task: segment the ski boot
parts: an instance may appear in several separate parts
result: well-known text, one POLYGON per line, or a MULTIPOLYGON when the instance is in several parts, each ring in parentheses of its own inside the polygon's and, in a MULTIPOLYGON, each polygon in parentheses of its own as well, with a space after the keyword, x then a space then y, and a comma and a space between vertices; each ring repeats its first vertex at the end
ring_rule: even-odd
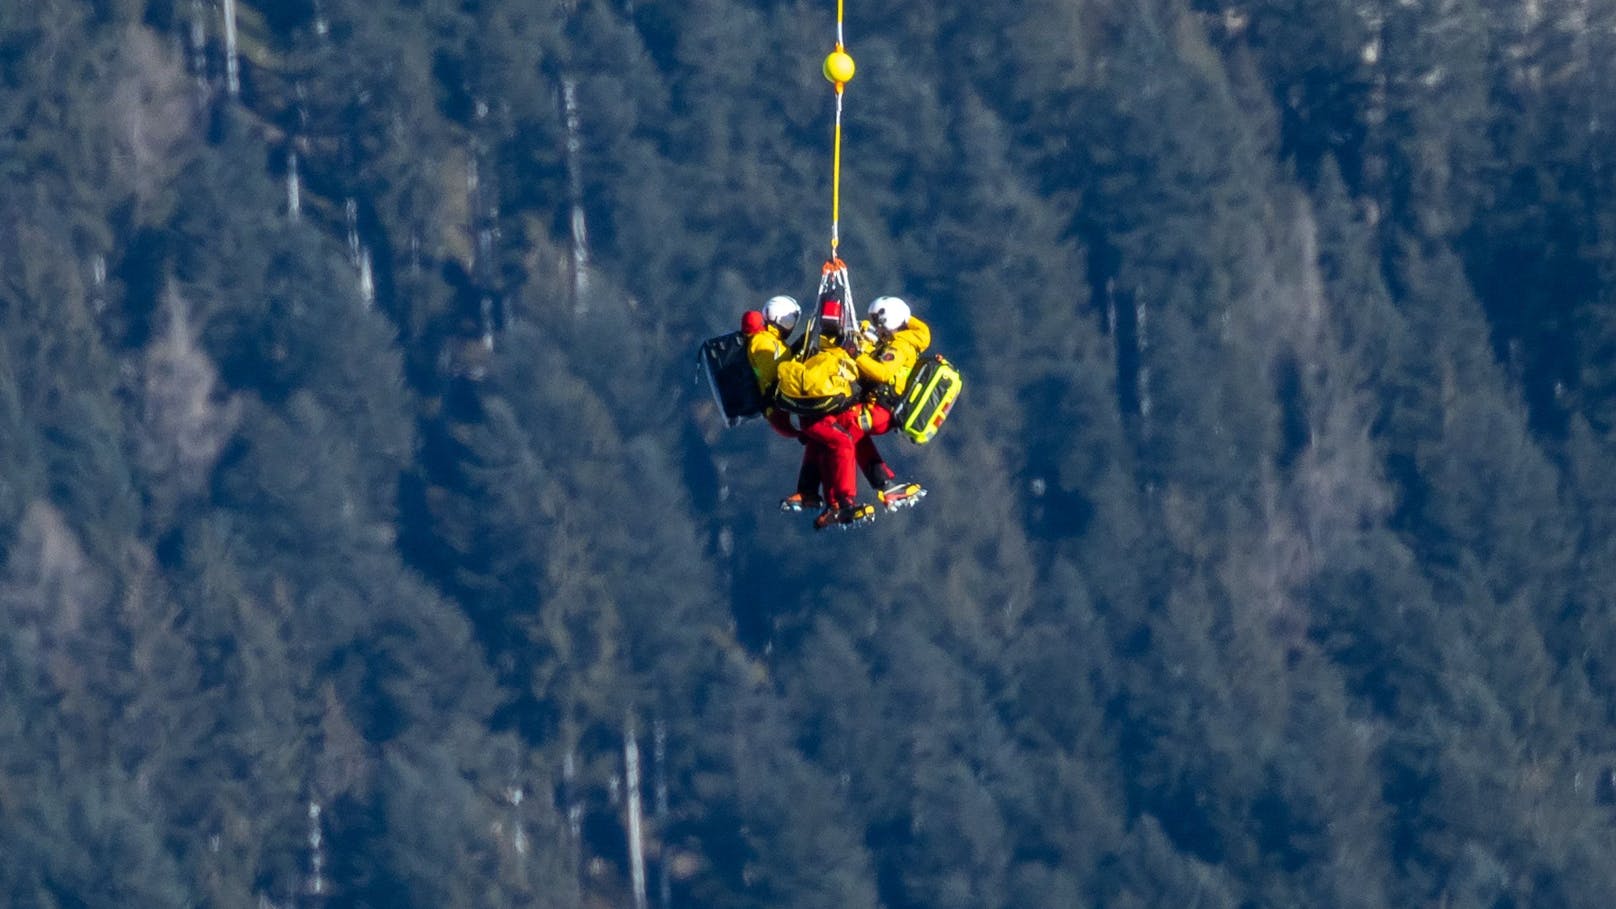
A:
POLYGON ((927 494, 927 490, 918 483, 904 482, 894 480, 877 493, 877 497, 888 512, 894 512, 902 508, 912 507, 927 494))
POLYGON ((821 509, 825 506, 823 500, 817 494, 796 492, 780 501, 780 508, 781 512, 796 513, 821 509))
POLYGON ((876 517, 876 507, 867 503, 862 503, 843 507, 838 515, 837 521, 844 530, 854 526, 873 522, 876 517))
POLYGON ((875 507, 867 503, 860 503, 825 509, 814 521, 815 530, 821 530, 834 526, 844 530, 852 527, 871 522, 875 519, 876 513, 875 507))
POLYGON ((836 517, 839 509, 835 507, 827 507, 814 519, 813 526, 816 531, 823 530, 836 524, 836 517))

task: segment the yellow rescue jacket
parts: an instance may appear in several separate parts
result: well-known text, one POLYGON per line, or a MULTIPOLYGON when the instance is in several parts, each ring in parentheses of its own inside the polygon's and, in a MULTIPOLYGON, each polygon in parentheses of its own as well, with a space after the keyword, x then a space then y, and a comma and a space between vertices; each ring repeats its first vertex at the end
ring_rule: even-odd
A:
POLYGON ((838 412, 854 402, 854 382, 859 378, 859 370, 852 356, 839 346, 827 346, 817 351, 805 361, 785 360, 778 363, 776 400, 782 408, 797 414, 825 414, 838 412))
POLYGON ((778 367, 781 362, 790 358, 790 351, 777 327, 769 324, 764 330, 750 336, 747 342, 747 354, 748 360, 755 374, 760 392, 768 399, 777 380, 778 367))
MULTIPOLYGON (((917 318, 911 317, 904 326, 879 342, 873 349, 857 358, 856 364, 860 379, 870 391, 879 394, 888 391, 892 394, 901 394, 907 384, 910 373, 922 352, 929 347, 931 336, 929 326, 917 318)), ((867 322, 864 327, 869 330, 867 322)))

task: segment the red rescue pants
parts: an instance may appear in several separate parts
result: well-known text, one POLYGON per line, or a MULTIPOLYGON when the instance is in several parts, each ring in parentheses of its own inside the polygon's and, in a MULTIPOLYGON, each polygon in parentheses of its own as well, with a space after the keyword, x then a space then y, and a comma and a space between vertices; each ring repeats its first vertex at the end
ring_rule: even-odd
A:
POLYGON ((873 436, 887 433, 892 427, 892 415, 888 407, 871 402, 857 407, 859 435, 855 445, 855 456, 858 466, 875 489, 882 490, 895 476, 876 448, 873 436))
POLYGON ((859 426, 857 407, 839 413, 807 420, 801 432, 808 446, 808 455, 817 459, 826 505, 837 507, 855 504, 857 495, 855 450, 864 433, 859 426))

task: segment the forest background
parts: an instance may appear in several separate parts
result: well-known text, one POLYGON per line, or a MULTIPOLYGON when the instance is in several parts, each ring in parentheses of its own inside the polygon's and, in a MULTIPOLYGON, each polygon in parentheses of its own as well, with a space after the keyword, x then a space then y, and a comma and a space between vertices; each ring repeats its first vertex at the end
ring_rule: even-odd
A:
POLYGON ((931 497, 858 533, 818 534, 774 508, 793 480, 798 448, 755 423, 725 431, 694 369, 694 348, 774 292, 809 297, 827 245, 831 94, 818 69, 835 33, 830 0, 37 0, 0 4, 0 896, 7 906, 603 906, 942 909, 1120 907, 1608 907, 1616 890, 1616 314, 1611 297, 1616 256, 1616 6, 1606 0, 996 0, 850 3, 843 251, 858 295, 903 294, 968 378, 964 398, 935 444, 883 443, 931 497))

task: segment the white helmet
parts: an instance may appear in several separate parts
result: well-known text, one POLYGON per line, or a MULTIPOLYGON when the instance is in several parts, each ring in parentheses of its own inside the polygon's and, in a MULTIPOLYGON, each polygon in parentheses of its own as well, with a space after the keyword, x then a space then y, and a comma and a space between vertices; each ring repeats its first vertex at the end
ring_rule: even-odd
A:
POLYGON ((795 326, 800 316, 801 309, 797 301, 789 296, 781 295, 770 298, 765 304, 762 311, 765 319, 769 324, 777 326, 781 331, 789 333, 795 326))
POLYGON ((881 330, 891 333, 901 328, 909 321, 911 313, 910 308, 904 300, 895 296, 881 296, 872 302, 869 312, 872 323, 881 330))

